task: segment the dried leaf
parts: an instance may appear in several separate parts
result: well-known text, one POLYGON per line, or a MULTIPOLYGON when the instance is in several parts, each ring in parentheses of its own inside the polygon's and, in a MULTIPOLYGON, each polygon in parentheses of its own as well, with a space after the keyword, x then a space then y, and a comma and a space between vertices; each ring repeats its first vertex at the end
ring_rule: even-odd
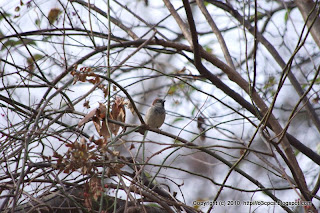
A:
POLYGON ((104 94, 104 98, 106 98, 108 94, 108 90, 109 92, 108 87, 104 86, 102 89, 102 90, 104 94))
POLYGON ((85 82, 86 80, 87 75, 83 73, 81 73, 78 75, 78 79, 82 82, 85 82))
POLYGON ((129 151, 130 150, 135 149, 135 147, 133 143, 130 145, 129 151))
POLYGON ((318 97, 320 96, 316 96, 316 97, 312 99, 312 102, 315 104, 319 103, 320 98, 318 97))
POLYGON ((126 115, 124 106, 122 105, 118 115, 117 118, 117 120, 123 122, 124 124, 126 116, 126 115))
POLYGON ((114 151, 112 152, 115 156, 119 156, 120 154, 120 152, 118 151, 114 151))
POLYGON ((97 76, 95 78, 95 84, 101 83, 100 82, 100 78, 101 77, 97 76))
MULTIPOLYGON (((96 76, 96 77, 92 79, 88 79, 89 82, 93 84, 96 84, 100 82, 100 80, 99 76, 96 76)), ((91 73, 90 76, 92 76, 91 73)), ((94 73, 94 75, 95 75, 95 74, 94 73)))
POLYGON ((103 145, 104 140, 100 138, 100 139, 93 141, 96 145, 101 146, 103 145))
POLYGON ((135 114, 135 112, 132 104, 129 100, 125 100, 124 102, 124 106, 125 104, 129 110, 130 110, 133 115, 135 114))
POLYGON ((28 57, 26 61, 28 65, 27 69, 31 72, 34 72, 35 68, 35 62, 36 62, 44 58, 44 56, 40 54, 36 54, 34 55, 32 56, 34 57, 28 57))
POLYGON ((86 100, 83 105, 85 108, 89 109, 90 107, 89 100, 86 100))
POLYGON ((105 118, 102 122, 102 125, 100 129, 100 136, 103 136, 105 139, 106 141, 110 136, 109 131, 107 127, 106 121, 105 118))
MULTIPOLYGON (((117 121, 124 122, 125 122, 126 112, 125 114, 124 102, 124 98, 118 97, 117 97, 113 105, 112 104, 112 109, 110 114, 110 118, 117 121)), ((116 124, 109 124, 111 132, 115 135, 118 133, 120 126, 116 124)))
POLYGON ((78 124, 78 127, 82 127, 81 126, 89 121, 96 115, 98 109, 96 109, 98 108, 94 109, 87 114, 78 124))
POLYGON ((73 71, 76 71, 78 67, 78 64, 74 64, 73 67, 73 71))
POLYGON ((186 67, 184 67, 180 70, 178 70, 177 74, 181 74, 185 73, 186 69, 186 67))
POLYGON ((203 126, 205 122, 203 117, 202 116, 198 116, 197 123, 198 130, 199 128, 202 132, 204 129, 204 127, 203 126))
POLYGON ((105 105, 101 103, 99 103, 99 113, 97 113, 97 115, 100 119, 104 119, 106 116, 106 112, 107 110, 105 105))
POLYGON ((52 9, 51 9, 48 15, 48 19, 51 26, 53 24, 54 22, 55 21, 56 21, 58 17, 61 12, 62 11, 58 8, 54 8, 52 9))
POLYGON ((205 139, 205 129, 204 124, 205 126, 205 121, 203 117, 202 116, 198 116, 197 122, 197 126, 200 132, 201 132, 200 139, 203 140, 205 139))
POLYGON ((92 120, 97 131, 99 135, 101 135, 100 132, 101 128, 101 124, 100 120, 96 117, 93 117, 92 120))

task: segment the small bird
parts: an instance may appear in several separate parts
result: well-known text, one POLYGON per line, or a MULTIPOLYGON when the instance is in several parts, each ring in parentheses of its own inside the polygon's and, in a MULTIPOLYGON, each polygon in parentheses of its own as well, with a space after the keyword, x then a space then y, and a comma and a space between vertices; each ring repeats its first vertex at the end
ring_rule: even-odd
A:
POLYGON ((147 125, 153 128, 160 128, 162 124, 163 124, 165 119, 166 113, 164 106, 164 104, 165 100, 158 98, 153 101, 152 105, 148 110, 145 116, 145 121, 147 125))

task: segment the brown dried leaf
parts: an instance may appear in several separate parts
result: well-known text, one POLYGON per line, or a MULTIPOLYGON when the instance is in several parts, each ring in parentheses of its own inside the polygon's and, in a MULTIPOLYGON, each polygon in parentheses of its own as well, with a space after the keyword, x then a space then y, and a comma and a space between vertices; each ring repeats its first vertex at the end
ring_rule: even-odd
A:
POLYGON ((201 133, 200 138, 202 141, 205 140, 205 134, 204 130, 205 132, 205 126, 204 128, 205 121, 203 117, 202 116, 198 116, 197 122, 197 126, 199 130, 201 133))
POLYGON ((90 107, 89 100, 86 100, 83 105, 85 108, 89 109, 90 107))
POLYGON ((111 123, 107 124, 109 125, 110 130, 112 134, 116 135, 119 129, 118 125, 111 123))
POLYGON ((318 97, 320 96, 316 96, 316 97, 312 99, 312 102, 315 104, 319 103, 320 98, 318 97))
POLYGON ((100 136, 103 136, 105 139, 106 141, 110 136, 109 131, 107 127, 106 121, 105 118, 102 122, 102 125, 100 129, 100 136))
POLYGON ((75 76, 77 74, 76 70, 73 70, 69 73, 73 76, 75 76))
POLYGON ((116 97, 115 104, 118 106, 122 105, 124 101, 124 98, 122 97, 116 97))
POLYGON ((93 79, 88 79, 88 83, 89 82, 93 84, 95 84, 95 80, 93 79))
POLYGON ((202 116, 198 116, 197 123, 198 130, 199 128, 202 132, 204 128, 203 127, 204 122, 205 122, 203 117, 202 116))
MULTIPOLYGON (((113 105, 112 104, 112 109, 110 114, 110 118, 117 121, 124 122, 125 122, 126 112, 125 114, 124 102, 124 98, 118 97, 117 97, 113 105)), ((111 132, 115 135, 118 133, 120 126, 115 124, 109 124, 111 132)))
POLYGON ((54 8, 50 10, 48 16, 49 24, 51 25, 56 21, 58 17, 61 12, 62 11, 58 8, 54 8))
MULTIPOLYGON (((93 84, 96 84, 100 82, 100 80, 99 76, 94 76, 96 77, 92 79, 88 79, 89 82, 93 84)), ((89 76, 92 76, 90 73, 89 76)), ((95 74, 94 73, 94 75, 95 75, 95 74)))
POLYGON ((104 119, 106 116, 106 112, 107 110, 105 105, 101 103, 99 103, 99 113, 97 113, 97 115, 99 118, 100 119, 104 119))
POLYGON ((86 80, 87 75, 83 73, 80 73, 78 76, 80 81, 83 82, 87 81, 86 80))
POLYGON ((102 89, 102 90, 104 94, 104 98, 106 98, 108 94, 108 87, 104 86, 102 89))
POLYGON ((135 149, 135 147, 133 143, 130 145, 129 151, 130 150, 135 149))
POLYGON ((135 112, 132 104, 129 100, 125 100, 124 102, 124 106, 125 104, 129 110, 130 110, 133 115, 135 114, 135 112))
POLYGON ((117 120, 123 122, 124 123, 125 122, 126 114, 124 106, 121 106, 121 108, 117 117, 117 120))
POLYGON ((96 145, 101 146, 103 145, 104 140, 100 138, 100 139, 93 141, 96 145))
POLYGON ((73 71, 76 71, 78 68, 78 64, 74 64, 73 67, 73 71))
POLYGON ((101 83, 100 82, 100 78, 101 77, 97 76, 95 78, 95 84, 101 83))
POLYGON ((82 127, 81 126, 89 121, 95 116, 98 110, 96 107, 95 109, 94 109, 87 114, 78 124, 78 127, 82 127))
POLYGON ((183 69, 177 71, 177 74, 181 74, 185 73, 186 69, 186 67, 181 68, 183 69))
POLYGON ((101 124, 99 119, 97 117, 93 117, 92 120, 96 129, 99 134, 100 135, 101 135, 100 132, 101 128, 101 124))
POLYGON ((120 152, 118 151, 112 151, 113 155, 118 156, 120 156, 120 152))
POLYGON ((125 103, 124 102, 124 98, 118 97, 117 97, 113 105, 112 106, 111 115, 112 119, 123 122, 125 121, 125 111, 124 107, 125 103))

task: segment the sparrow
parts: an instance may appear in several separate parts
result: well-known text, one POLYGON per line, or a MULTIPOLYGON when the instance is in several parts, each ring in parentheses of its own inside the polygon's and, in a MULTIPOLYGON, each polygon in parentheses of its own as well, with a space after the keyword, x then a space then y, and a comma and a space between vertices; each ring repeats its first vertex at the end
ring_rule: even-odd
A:
POLYGON ((163 124, 165 119, 166 113, 164 106, 164 104, 165 100, 158 98, 154 100, 151 107, 147 110, 147 112, 145 116, 145 123, 149 126, 153 128, 160 128, 162 124, 163 124))

